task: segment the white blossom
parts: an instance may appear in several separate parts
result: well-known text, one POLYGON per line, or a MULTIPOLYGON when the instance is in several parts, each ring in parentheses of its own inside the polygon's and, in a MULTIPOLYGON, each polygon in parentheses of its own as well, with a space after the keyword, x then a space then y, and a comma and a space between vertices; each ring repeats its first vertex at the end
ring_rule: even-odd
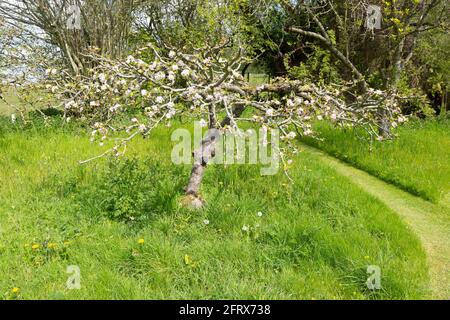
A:
POLYGON ((159 72, 155 74, 154 77, 156 81, 160 81, 165 79, 166 77, 165 73, 163 72, 159 72))
POLYGON ((168 55, 168 57, 172 59, 176 56, 176 52, 172 50, 171 50, 168 55))
POLYGON ((106 75, 102 73, 98 75, 98 78, 101 83, 105 83, 106 81, 106 75))
POLYGON ((182 69, 181 76, 185 78, 189 76, 190 74, 190 70, 186 69, 184 69, 183 71, 182 69))
POLYGON ((165 103, 164 102, 164 98, 162 96, 158 96, 157 98, 156 96, 155 102, 159 104, 165 103))
POLYGON ((168 119, 171 119, 176 113, 177 112, 173 109, 172 109, 168 111, 166 115, 167 120, 168 119))
POLYGON ((286 137, 289 139, 295 139, 296 137, 296 133, 292 131, 288 133, 286 137))
POLYGON ((267 109, 266 112, 266 116, 270 117, 274 116, 274 109, 270 108, 271 109, 267 109))
POLYGON ((170 109, 173 109, 175 107, 175 103, 171 101, 167 103, 167 107, 170 109))

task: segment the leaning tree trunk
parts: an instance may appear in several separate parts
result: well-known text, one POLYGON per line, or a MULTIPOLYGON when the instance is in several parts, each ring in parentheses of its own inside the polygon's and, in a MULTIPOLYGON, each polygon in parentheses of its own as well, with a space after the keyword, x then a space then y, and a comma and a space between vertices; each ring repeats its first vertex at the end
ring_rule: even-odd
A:
POLYGON ((193 153, 194 162, 189 181, 185 191, 188 201, 187 205, 195 208, 199 208, 203 205, 203 201, 200 196, 200 188, 206 168, 211 159, 215 156, 215 148, 219 137, 216 130, 210 130, 205 138, 202 140, 200 145, 193 153))
MULTIPOLYGON (((201 185, 207 165, 216 156, 216 146, 220 137, 216 128, 213 126, 208 132, 206 136, 201 142, 199 147, 193 151, 193 157, 194 161, 188 184, 185 190, 186 197, 183 201, 183 205, 196 209, 197 209, 203 206, 204 202, 200 195, 200 189, 201 185)), ((233 117, 239 117, 245 109, 245 105, 238 105, 233 110, 233 117)), ((228 115, 221 123, 221 127, 231 124, 231 119, 228 115)))

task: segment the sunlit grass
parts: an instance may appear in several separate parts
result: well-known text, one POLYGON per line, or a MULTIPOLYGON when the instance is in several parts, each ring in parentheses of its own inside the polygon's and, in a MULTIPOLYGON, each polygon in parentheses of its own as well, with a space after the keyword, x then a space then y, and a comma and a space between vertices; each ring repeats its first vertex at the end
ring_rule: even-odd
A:
POLYGON ((323 141, 312 139, 304 139, 307 143, 316 146, 341 159, 365 170, 372 174, 398 186, 414 194, 436 203, 446 201, 450 191, 450 119, 441 119, 440 120, 414 121, 396 130, 399 137, 391 141, 374 141, 371 145, 368 140, 359 137, 353 129, 338 129, 327 123, 321 123, 317 125, 316 129, 323 141))
POLYGON ((202 190, 207 203, 205 210, 194 212, 182 208, 177 204, 190 171, 189 166, 173 166, 170 160, 170 128, 158 129, 150 139, 138 139, 131 144, 127 159, 138 158, 134 165, 124 161, 112 162, 105 159, 80 167, 76 162, 101 153, 103 149, 96 144, 91 144, 82 130, 66 128, 15 130, 9 125, 0 128, 0 293, 6 299, 107 299, 214 298, 263 299, 322 299, 423 298, 427 292, 427 270, 424 253, 418 241, 393 212, 321 163, 312 155, 300 154, 291 171, 292 185, 283 174, 262 178, 256 166, 209 167, 202 190), (374 292, 366 289, 367 265, 379 265, 382 271, 382 290, 374 292), (81 290, 70 290, 66 288, 67 265, 79 265, 81 272, 81 290))

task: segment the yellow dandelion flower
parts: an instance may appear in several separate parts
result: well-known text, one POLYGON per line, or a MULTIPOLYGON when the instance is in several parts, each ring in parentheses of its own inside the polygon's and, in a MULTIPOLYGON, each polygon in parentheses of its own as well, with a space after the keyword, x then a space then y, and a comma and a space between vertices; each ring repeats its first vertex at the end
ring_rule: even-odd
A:
POLYGON ((141 238, 142 239, 140 239, 137 241, 139 245, 140 243, 141 245, 145 243, 145 240, 141 238))
POLYGON ((40 247, 40 245, 38 244, 33 244, 31 248, 34 250, 41 248, 40 247))
POLYGON ((20 292, 20 288, 16 287, 15 287, 11 289, 11 292, 15 294, 19 293, 20 292))
POLYGON ((52 248, 54 248, 58 245, 55 243, 49 243, 48 242, 47 247, 51 249, 52 248))

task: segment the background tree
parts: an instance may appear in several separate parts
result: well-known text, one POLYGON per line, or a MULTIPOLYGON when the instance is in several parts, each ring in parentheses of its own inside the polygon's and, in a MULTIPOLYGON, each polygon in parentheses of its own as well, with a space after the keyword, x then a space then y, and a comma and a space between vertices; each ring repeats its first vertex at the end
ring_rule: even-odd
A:
POLYGON ((129 38, 133 21, 134 8, 142 1, 136 0, 89 0, 85 1, 77 0, 35 0, 31 1, 25 0, 18 1, 14 0, 0 0, 0 16, 5 20, 7 24, 49 44, 58 48, 65 62, 74 73, 83 73, 90 63, 82 53, 90 47, 97 47, 103 55, 114 57, 119 57, 125 54, 129 49, 129 38), (79 13, 80 21, 77 21, 79 13))

